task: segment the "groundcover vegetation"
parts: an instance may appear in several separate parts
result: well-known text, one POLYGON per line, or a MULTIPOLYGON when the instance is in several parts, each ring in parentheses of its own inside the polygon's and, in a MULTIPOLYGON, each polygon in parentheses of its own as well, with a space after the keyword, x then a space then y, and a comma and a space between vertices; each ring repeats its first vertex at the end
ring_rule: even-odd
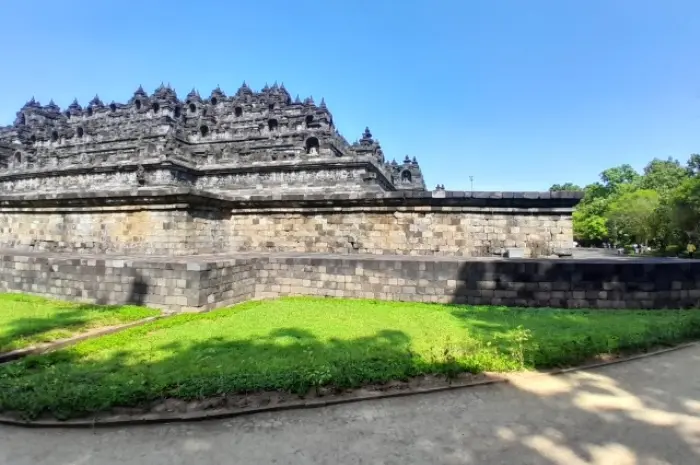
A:
POLYGON ((39 297, 19 294, 0 294, 0 353, 70 337, 90 329, 121 324, 160 314, 157 310, 134 306, 104 306, 56 301, 39 297))
POLYGON ((30 419, 47 414, 61 419, 83 416, 121 406, 140 406, 166 398, 193 400, 225 394, 277 390, 302 394, 318 386, 348 388, 429 374, 452 376, 460 372, 509 371, 558 367, 582 363, 596 355, 641 350, 700 337, 700 311, 669 311, 520 309, 332 299, 290 298, 249 303, 208 313, 180 315, 81 343, 66 349, 0 366, 0 411, 18 413, 30 419))

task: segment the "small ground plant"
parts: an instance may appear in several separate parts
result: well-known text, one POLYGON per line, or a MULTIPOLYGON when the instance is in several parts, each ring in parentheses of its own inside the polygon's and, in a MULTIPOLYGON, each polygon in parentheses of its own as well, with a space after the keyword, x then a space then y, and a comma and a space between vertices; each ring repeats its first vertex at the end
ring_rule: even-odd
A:
POLYGON ((103 337, 86 341, 66 349, 0 366, 0 411, 15 411, 32 418, 46 413, 59 418, 82 416, 120 406, 137 406, 168 398, 195 400, 224 394, 276 390, 302 394, 325 387, 352 388, 368 384, 402 380, 425 374, 437 374, 451 378, 462 372, 511 371, 549 368, 579 364, 601 354, 614 354, 673 344, 700 337, 700 311, 671 311, 518 309, 332 299, 292 298, 253 302, 204 314, 183 314, 103 337))
POLYGON ((20 294, 0 294, 0 353, 69 337, 93 328, 121 324, 160 314, 157 310, 134 306, 105 306, 64 302, 20 294))

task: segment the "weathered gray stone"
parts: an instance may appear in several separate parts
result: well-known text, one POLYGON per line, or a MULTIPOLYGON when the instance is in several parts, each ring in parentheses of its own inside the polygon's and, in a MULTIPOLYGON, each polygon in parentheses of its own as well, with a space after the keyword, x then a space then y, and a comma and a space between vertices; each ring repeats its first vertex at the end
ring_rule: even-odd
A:
POLYGON ((666 308, 697 307, 700 294, 696 283, 700 274, 700 261, 647 260, 621 261, 612 259, 591 261, 579 260, 480 259, 427 257, 419 258, 360 255, 350 260, 341 256, 292 254, 285 256, 265 254, 244 254, 236 256, 219 256, 216 262, 207 262, 204 257, 143 258, 138 260, 75 260, 69 255, 41 253, 4 252, 0 257, 0 291, 21 291, 66 299, 115 304, 130 302, 150 305, 172 311, 214 308, 252 299, 271 298, 287 295, 320 295, 355 298, 371 298, 421 302, 466 303, 477 305, 543 306, 582 308, 666 308), (130 273, 120 282, 111 282, 105 279, 109 269, 130 273), (598 280, 580 280, 576 276, 594 271, 598 280), (62 271, 58 278, 55 272, 41 274, 55 266, 62 271), (195 262, 202 271, 191 271, 186 268, 195 262), (110 268, 120 262, 131 267, 110 268), (27 269, 18 269, 15 265, 24 265, 27 269))
POLYGON ((171 88, 162 85, 150 96, 140 87, 126 104, 105 104, 96 96, 84 109, 76 101, 63 111, 52 102, 44 106, 32 99, 18 112, 14 125, 0 129, 0 192, 54 192, 58 191, 126 188, 148 186, 179 186, 210 190, 256 194, 262 189, 291 193, 336 190, 351 192, 425 190, 425 183, 417 160, 407 156, 402 163, 386 162, 380 145, 367 128, 357 143, 350 144, 337 132, 332 115, 323 101, 317 106, 312 99, 293 101, 284 86, 267 87, 256 93, 245 84, 230 98, 217 88, 205 99, 192 90, 182 102, 171 88))
POLYGON ((64 112, 53 103, 43 106, 32 99, 18 112, 14 125, 0 128, 0 245, 1 249, 106 254, 183 256, 248 251, 394 255, 489 256, 509 248, 522 248, 526 256, 544 256, 572 245, 571 210, 581 195, 543 192, 448 192, 441 184, 435 192, 426 191, 418 160, 407 156, 402 163, 386 162, 380 145, 367 128, 358 142, 351 144, 339 135, 325 102, 293 101, 283 86, 272 86, 255 93, 245 84, 230 98, 217 88, 205 99, 193 90, 181 101, 172 89, 162 85, 150 96, 140 87, 126 104, 105 104, 96 97, 84 108, 74 101, 64 112))

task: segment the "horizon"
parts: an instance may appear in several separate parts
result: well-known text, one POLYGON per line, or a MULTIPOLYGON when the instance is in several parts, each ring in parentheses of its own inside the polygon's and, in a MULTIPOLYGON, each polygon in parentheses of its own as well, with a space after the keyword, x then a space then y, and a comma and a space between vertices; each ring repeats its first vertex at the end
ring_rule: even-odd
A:
POLYGON ((125 102, 141 84, 149 94, 162 83, 171 84, 182 99, 194 86, 204 97, 219 85, 230 96, 244 81, 256 91, 275 82, 283 83, 292 96, 324 98, 340 133, 351 143, 368 127, 381 143, 387 160, 417 156, 429 190, 442 183, 449 190, 471 190, 470 175, 475 191, 545 191, 553 184, 573 183, 582 186, 598 181, 598 175, 607 168, 628 163, 639 171, 653 158, 686 160, 691 153, 700 152, 697 136, 700 126, 700 66, 695 56, 695 31, 700 30, 700 4, 678 0, 663 7, 650 2, 622 1, 612 5, 600 0, 583 5, 561 5, 553 1, 537 0, 525 6, 513 1, 505 8, 486 2, 407 2, 397 11, 387 2, 372 4, 364 0, 348 5, 329 5, 313 0, 304 0, 290 5, 281 0, 268 0, 264 15, 253 5, 233 5, 223 2, 199 2, 194 9, 183 2, 152 2, 145 4, 124 0, 116 7, 75 0, 58 5, 32 1, 6 5, 7 26, 0 32, 11 72, 1 75, 0 126, 11 125, 16 113, 32 96, 45 105, 52 99, 63 109, 76 98, 84 107, 97 93, 104 102, 125 102))

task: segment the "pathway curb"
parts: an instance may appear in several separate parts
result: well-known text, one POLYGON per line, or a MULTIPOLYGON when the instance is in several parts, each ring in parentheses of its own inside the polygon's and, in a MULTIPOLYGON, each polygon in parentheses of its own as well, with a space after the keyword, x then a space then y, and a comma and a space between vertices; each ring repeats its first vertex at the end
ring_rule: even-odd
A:
MULTIPOLYGON (((52 420, 26 421, 0 416, 0 424, 5 425, 29 428, 84 428, 129 426, 183 422, 190 422, 230 418, 266 412, 317 408, 371 400, 418 395, 488 385, 509 383, 514 379, 534 378, 560 375, 573 372, 584 371, 656 356, 680 350, 698 346, 700 342, 692 342, 672 347, 616 359, 610 361, 588 364, 576 367, 541 372, 513 374, 509 375, 490 373, 485 373, 491 378, 484 380, 426 388, 419 388, 402 391, 382 393, 346 398, 292 402, 288 404, 232 410, 221 409, 174 414, 151 413, 124 419, 104 420, 93 419, 71 420, 64 421, 52 420)), ((156 319, 161 317, 150 317, 156 319)))

